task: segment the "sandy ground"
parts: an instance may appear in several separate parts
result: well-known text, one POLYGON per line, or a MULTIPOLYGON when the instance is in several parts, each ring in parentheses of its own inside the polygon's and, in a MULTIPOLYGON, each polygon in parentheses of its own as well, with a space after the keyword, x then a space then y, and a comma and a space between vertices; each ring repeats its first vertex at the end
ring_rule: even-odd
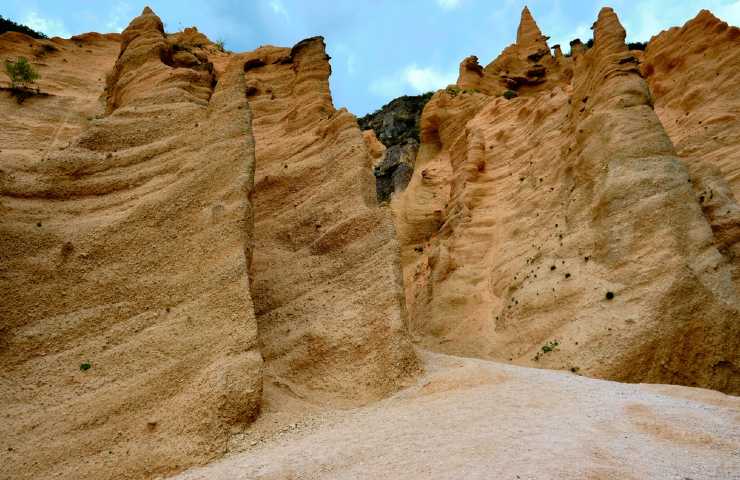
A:
POLYGON ((427 370, 417 383, 388 399, 368 407, 341 412, 318 425, 309 422, 202 468, 193 469, 173 478, 180 480, 375 479, 610 479, 740 479, 740 399, 709 390, 661 385, 626 384, 597 380, 561 372, 526 368, 467 358, 420 352, 427 370))

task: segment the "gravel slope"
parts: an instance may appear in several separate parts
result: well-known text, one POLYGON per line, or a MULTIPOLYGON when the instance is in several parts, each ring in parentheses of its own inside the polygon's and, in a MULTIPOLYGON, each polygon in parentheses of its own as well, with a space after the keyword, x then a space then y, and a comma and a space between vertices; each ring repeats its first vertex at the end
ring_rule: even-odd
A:
POLYGON ((446 479, 723 479, 740 479, 740 399, 716 392, 686 387, 639 384, 625 384, 591 379, 557 371, 541 370, 422 352, 427 372, 417 384, 374 406, 345 412, 319 426, 296 430, 202 468, 190 470, 174 478, 181 480, 302 479, 412 479, 421 478, 446 479))

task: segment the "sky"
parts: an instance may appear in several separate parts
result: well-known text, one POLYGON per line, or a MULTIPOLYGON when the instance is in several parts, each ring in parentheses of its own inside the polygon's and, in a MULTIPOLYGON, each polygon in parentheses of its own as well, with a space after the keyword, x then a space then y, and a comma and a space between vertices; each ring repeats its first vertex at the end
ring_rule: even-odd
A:
POLYGON ((514 42, 521 9, 527 4, 544 35, 550 36, 549 45, 560 44, 567 53, 569 40, 579 38, 584 42, 592 37, 590 28, 602 6, 613 7, 627 31, 627 41, 647 41, 652 35, 672 26, 680 26, 705 8, 732 25, 740 26, 740 0, 611 0, 607 2, 588 0, 202 0, 196 2, 182 0, 2 0, 0 15, 52 36, 65 37, 91 31, 105 32, 120 31, 148 4, 161 17, 168 32, 195 25, 213 41, 223 40, 228 51, 249 51, 261 45, 291 46, 304 38, 321 35, 325 38, 333 72, 330 82, 335 107, 346 107, 358 116, 373 111, 397 96, 417 94, 444 87, 456 80, 460 61, 470 55, 477 55, 482 65, 489 63, 508 45, 514 42))

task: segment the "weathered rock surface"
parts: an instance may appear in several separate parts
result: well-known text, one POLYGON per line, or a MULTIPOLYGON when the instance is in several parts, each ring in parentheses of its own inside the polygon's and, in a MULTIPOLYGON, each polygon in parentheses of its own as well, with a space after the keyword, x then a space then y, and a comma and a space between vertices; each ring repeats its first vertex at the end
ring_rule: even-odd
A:
POLYGON ((0 363, 3 373, 0 388, 2 452, 1 478, 150 478, 223 454, 231 427, 249 422, 258 412, 261 390, 261 360, 247 274, 251 252, 252 210, 248 199, 253 181, 254 153, 241 64, 227 68, 217 82, 207 71, 171 67, 161 61, 170 52, 158 18, 148 9, 123 32, 119 55, 119 41, 93 35, 56 43, 60 49, 44 58, 41 87, 53 96, 29 99, 21 106, 3 95, 0 216, 0 363), (105 115, 104 77, 112 67, 107 96, 109 115, 105 115))
POLYGON ((540 478, 732 478, 738 472, 737 399, 717 392, 671 386, 623 385, 557 372, 494 364, 491 359, 629 382, 665 382, 740 393, 740 223, 737 124, 738 31, 704 11, 686 25, 656 35, 643 53, 624 45, 625 33, 612 9, 600 11, 592 43, 572 43, 572 58, 550 48, 527 8, 523 11, 516 42, 484 68, 474 55, 462 60, 458 84, 429 96, 401 98, 363 120, 333 106, 328 81, 331 70, 322 37, 309 38, 290 48, 267 46, 243 54, 225 52, 194 27, 165 35, 161 20, 147 7, 123 33, 37 40, 16 32, 0 34, 0 60, 26 55, 40 72, 39 91, 20 104, 0 90, 0 443, 0 478, 160 478, 245 447, 249 454, 184 474, 181 478, 378 478, 529 476, 540 478), (412 347, 412 341, 425 348, 479 359, 452 358, 412 347))
POLYGON ((457 86, 463 89, 483 92, 488 95, 501 95, 507 92, 527 93, 552 89, 555 85, 569 82, 572 72, 572 62, 570 58, 565 58, 557 47, 555 56, 552 55, 547 44, 547 37, 542 34, 526 6, 522 12, 516 42, 508 47, 493 61, 484 68, 479 65, 477 56, 469 56, 461 62, 457 86))
POLYGON ((736 200, 740 194, 740 123, 740 92, 735 88, 727 88, 740 82, 740 29, 726 24, 704 9, 697 16, 682 27, 676 27, 663 32, 651 39, 643 57, 642 71, 649 83, 657 114, 676 148, 677 153, 687 165, 697 199, 715 234, 717 247, 737 265, 740 260, 740 212, 736 200))
POLYGON ((300 398, 350 405, 375 400, 396 390, 405 379, 417 371, 416 358, 407 335, 397 245, 390 213, 375 202, 370 158, 354 116, 344 109, 334 110, 328 84, 330 69, 322 37, 304 40, 292 48, 263 47, 243 56, 252 114, 257 163, 255 189, 255 249, 252 292, 259 325, 260 343, 270 381, 283 385, 300 398))
POLYGON ((681 27, 675 27, 662 32, 651 39, 644 54, 642 69, 654 97, 655 110, 676 148, 677 153, 690 164, 697 159, 717 166, 731 186, 735 197, 740 196, 740 144, 737 140, 740 130, 740 90, 728 87, 740 83, 740 29, 723 22, 706 10, 702 10, 696 17, 681 27))
MULTIPOLYGON (((440 91, 431 99, 422 116, 422 143, 413 178, 404 194, 394 200, 411 325, 429 347, 447 352, 510 361, 526 365, 571 369, 592 376, 625 381, 675 383, 708 387, 740 393, 740 320, 735 261, 714 235, 694 192, 686 164, 679 156, 651 106, 651 97, 634 57, 624 44, 625 33, 611 9, 603 9, 595 25, 594 47, 574 54, 572 83, 554 66, 534 83, 521 83, 520 97, 509 101, 481 93, 440 91)), ((545 40, 525 9, 517 41, 491 64, 523 67, 533 52, 544 52, 539 61, 550 66, 545 40)), ((733 243, 736 225, 730 222, 725 230, 733 243)), ((735 211, 734 201, 725 195, 725 202, 735 211)))
POLYGON ((402 192, 408 184, 412 175, 416 156, 418 152, 418 142, 412 141, 402 145, 394 145, 385 150, 382 160, 373 167, 373 173, 376 179, 376 195, 379 202, 384 202, 390 200, 392 194, 402 192))
POLYGON ((374 112, 358 119, 358 124, 362 130, 374 130, 377 137, 386 147, 405 144, 411 140, 419 142, 419 122, 424 107, 431 97, 432 91, 423 95, 398 97, 374 112))

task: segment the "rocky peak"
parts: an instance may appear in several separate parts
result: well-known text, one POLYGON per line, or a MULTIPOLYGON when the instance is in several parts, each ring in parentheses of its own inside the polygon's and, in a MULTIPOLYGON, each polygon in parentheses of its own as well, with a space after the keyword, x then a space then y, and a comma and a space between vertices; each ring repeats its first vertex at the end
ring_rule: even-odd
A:
POLYGON ((122 33, 121 42, 121 52, 125 51, 129 44, 138 37, 144 35, 151 35, 155 38, 160 37, 164 37, 164 27, 162 21, 154 12, 151 8, 145 7, 140 16, 133 19, 122 33))
POLYGON ((517 31, 517 35, 516 44, 522 47, 533 46, 546 46, 547 37, 542 34, 529 9, 525 6, 522 11, 519 25, 517 31))
POLYGON ((593 24, 594 36, 594 47, 599 50, 598 53, 602 54, 623 52, 628 50, 625 43, 626 33, 617 16, 611 7, 603 7, 599 12, 597 21, 593 24))
POLYGON ((500 96, 511 90, 520 94, 548 89, 555 84, 569 82, 571 75, 570 60, 563 57, 559 51, 559 47, 555 49, 556 55, 552 55, 547 43, 548 37, 541 32, 528 8, 524 6, 517 31, 516 42, 507 47, 501 54, 484 68, 479 67, 477 56, 469 56, 461 62, 457 86, 464 89, 474 89, 488 95, 500 96))
POLYGON ((481 81, 484 75, 483 69, 479 62, 478 56, 472 55, 467 57, 460 63, 458 79, 456 83, 458 87, 465 89, 479 89, 481 81))

